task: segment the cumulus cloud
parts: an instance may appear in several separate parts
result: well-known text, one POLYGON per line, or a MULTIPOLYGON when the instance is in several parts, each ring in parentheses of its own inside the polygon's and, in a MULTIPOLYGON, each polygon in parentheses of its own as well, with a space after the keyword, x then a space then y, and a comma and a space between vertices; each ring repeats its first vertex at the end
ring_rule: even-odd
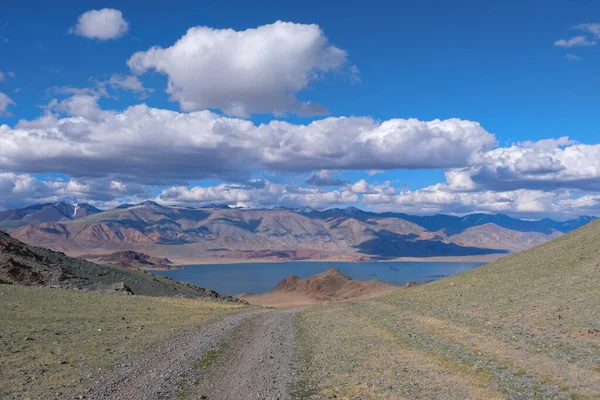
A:
POLYGON ((364 179, 360 180, 348 186, 348 189, 352 192, 356 194, 376 194, 380 193, 389 194, 393 194, 394 191, 393 188, 388 188, 387 185, 383 187, 382 186, 374 185, 369 183, 364 179), (391 192, 390 192, 386 189, 391 189, 391 192))
MULTIPOLYGON (((281 115, 290 112, 301 115, 312 115, 328 113, 323 105, 298 100, 295 94, 309 87, 310 82, 329 72, 338 70, 346 63, 347 55, 345 51, 330 45, 319 26, 277 21, 272 24, 242 31, 204 27, 193 27, 169 48, 153 47, 148 50, 135 53, 128 61, 129 66, 137 75, 153 70, 168 76, 168 85, 166 90, 185 112, 206 109, 219 109, 228 115, 242 117, 257 113, 270 113, 281 115)), ((358 69, 353 66, 348 72, 357 78, 358 69)))
POLYGON ((495 213, 503 213, 528 218, 538 218, 542 216, 552 216, 560 218, 600 214, 600 193, 585 193, 565 190, 549 191, 521 189, 510 191, 457 192, 442 184, 438 184, 433 186, 413 191, 409 190, 400 191, 397 195, 369 194, 363 196, 362 201, 364 205, 378 211, 399 211, 407 213, 424 215, 440 213, 453 214, 464 214, 476 212, 495 213))
POLYGON ((496 139, 476 122, 455 119, 426 121, 395 119, 381 122, 362 117, 320 119, 307 125, 297 125, 279 121, 256 125, 250 121, 223 117, 208 111, 183 113, 137 105, 120 112, 103 110, 98 107, 95 96, 76 95, 64 100, 51 102, 48 109, 71 115, 65 118, 49 114, 32 121, 22 120, 13 128, 6 125, 0 126, 0 168, 20 172, 58 172, 77 177, 110 177, 156 184, 182 184, 190 179, 219 178, 227 180, 247 178, 251 169, 304 172, 317 170, 419 168, 448 168, 465 166, 478 154, 493 147, 496 139))
POLYGON ((0 116, 8 116, 12 115, 8 112, 8 107, 12 105, 16 105, 16 104, 10 97, 5 94, 1 92, 0 93, 0 116))
MULTIPOLYGON (((587 192, 563 189, 551 191, 523 189, 504 191, 485 190, 470 192, 458 192, 446 184, 438 184, 418 190, 397 190, 388 183, 376 185, 359 181, 336 190, 328 190, 275 183, 265 180, 254 179, 242 184, 220 184, 212 186, 175 186, 162 188, 154 200, 164 204, 196 207, 214 203, 253 208, 288 207, 292 208, 308 206, 318 209, 323 209, 353 204, 378 211, 390 211, 414 214, 431 214, 438 213, 461 214, 476 212, 503 213, 528 218, 540 218, 548 215, 561 218, 600 214, 600 192, 587 192)), ((0 173, 0 209, 20 207, 30 204, 61 201, 88 202, 105 209, 113 207, 123 202, 137 203, 148 198, 151 188, 135 183, 129 183, 107 179, 74 179, 41 181, 29 174, 0 173)))
POLYGON ((567 40, 563 39, 555 41, 554 46, 559 47, 564 47, 569 48, 577 46, 595 46, 597 41, 591 41, 585 36, 576 36, 567 40))
POLYGON ((349 182, 342 180, 335 176, 335 171, 327 170, 321 170, 316 172, 313 172, 310 176, 306 181, 307 184, 311 186, 340 186, 349 182))
POLYGON ((507 147, 499 148, 480 154, 470 167, 450 172, 454 182, 460 182, 465 187, 474 189, 485 188, 495 190, 511 190, 523 188, 545 190, 553 190, 557 188, 573 188, 587 190, 600 190, 600 144, 590 145, 576 143, 565 138, 555 140, 546 140, 538 142, 527 142, 507 147))
POLYGON ((147 188, 141 185, 133 183, 126 183, 105 179, 92 179, 88 180, 72 179, 62 180, 58 179, 52 180, 40 180, 29 174, 20 174, 0 172, 0 209, 17 208, 32 204, 63 201, 91 203, 101 208, 108 208, 125 200, 140 199, 147 194, 147 188))
POLYGON ((184 186, 165 189, 154 199, 163 203, 199 206, 215 203, 254 208, 281 206, 290 208, 308 206, 320 209, 336 205, 351 204, 359 201, 359 197, 352 192, 341 190, 326 191, 319 189, 278 184, 267 181, 260 181, 261 184, 237 185, 221 184, 216 186, 206 187, 197 186, 190 188, 184 186))
MULTIPOLYGON (((97 103, 98 97, 84 94, 76 94, 76 95, 60 101, 56 99, 51 100, 48 105, 43 108, 72 116, 75 117, 81 117, 86 119, 89 121, 96 121, 103 113, 97 103)), ((27 122, 23 121, 21 126, 26 126, 27 122)), ((35 120, 33 124, 28 126, 35 126, 35 120)), ((44 119, 48 122, 52 120, 44 119)))
POLYGON ((319 209, 355 204, 365 209, 369 208, 378 211, 402 212, 419 215, 440 213, 463 214, 476 212, 497 213, 505 213, 526 218, 538 218, 549 215, 561 218, 600 214, 600 193, 583 193, 579 191, 563 190, 547 191, 522 189, 500 192, 485 190, 477 192, 456 192, 447 185, 440 184, 417 190, 397 190, 388 183, 381 185, 372 185, 359 181, 342 188, 330 191, 314 188, 303 188, 260 180, 240 185, 223 184, 205 187, 199 186, 190 188, 183 186, 164 189, 154 200, 166 204, 193 206, 200 206, 215 203, 254 208, 266 208, 280 206, 293 208, 308 206, 319 209), (362 188, 353 192, 351 188, 362 188))
POLYGON ((91 10, 86 12, 79 16, 77 24, 70 29, 69 33, 75 34, 83 37, 101 40, 115 39, 124 35, 128 29, 128 24, 123 17, 121 11, 115 9, 105 8, 100 10, 91 10))

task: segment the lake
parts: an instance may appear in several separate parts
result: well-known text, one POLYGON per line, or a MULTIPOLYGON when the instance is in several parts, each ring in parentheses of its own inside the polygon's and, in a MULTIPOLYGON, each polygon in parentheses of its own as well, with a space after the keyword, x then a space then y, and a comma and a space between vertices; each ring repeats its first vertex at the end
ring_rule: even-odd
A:
POLYGON ((378 279, 388 282, 404 285, 407 281, 422 283, 438 279, 475 268, 486 263, 460 262, 285 262, 281 263, 254 263, 189 265, 182 269, 166 271, 152 271, 156 274, 166 276, 178 281, 186 281, 222 294, 233 295, 244 293, 263 293, 269 291, 283 279, 290 275, 294 275, 304 278, 324 271, 333 267, 352 278, 361 280, 378 279))

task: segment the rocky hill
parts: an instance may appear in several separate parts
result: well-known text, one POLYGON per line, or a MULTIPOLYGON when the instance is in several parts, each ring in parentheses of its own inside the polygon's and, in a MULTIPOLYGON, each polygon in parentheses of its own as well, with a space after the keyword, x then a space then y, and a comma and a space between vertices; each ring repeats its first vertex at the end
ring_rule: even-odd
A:
POLYGON ((364 299, 378 295, 387 294, 399 289, 398 286, 378 280, 361 281, 352 279, 334 268, 330 268, 326 271, 306 278, 301 278, 293 275, 284 279, 269 292, 262 294, 241 294, 237 296, 253 304, 278 307, 294 307, 320 303, 327 301, 340 301, 364 299))
POLYGON ((122 251, 109 254, 88 254, 79 256, 79 258, 98 263, 117 265, 124 268, 159 269, 168 269, 177 268, 169 259, 165 258, 153 257, 146 254, 134 251, 122 251))
POLYGON ((53 286, 88 291, 117 292, 151 296, 174 296, 196 298, 211 298, 230 301, 236 301, 232 297, 220 295, 216 292, 189 284, 179 283, 164 277, 156 276, 145 272, 131 271, 120 268, 101 265, 82 260, 69 257, 62 253, 27 245, 11 237, 4 232, 0 232, 0 284, 13 284, 31 286, 53 286))
MULTIPOLYGON (((44 221, 21 226, 11 231, 13 236, 27 243, 49 247, 76 255, 99 252, 131 250, 178 261, 215 260, 226 258, 283 260, 302 259, 338 259, 354 260, 411 257, 497 255, 525 249, 552 239, 593 220, 590 216, 564 222, 548 220, 530 221, 516 219, 503 215, 473 214, 462 217, 439 215, 425 217, 394 213, 372 213, 353 208, 318 211, 308 208, 296 209, 244 209, 215 206, 200 208, 166 207, 149 201, 136 205, 125 204, 114 209, 72 219, 64 218, 52 220, 49 216, 44 221)), ((23 211, 16 210, 5 214, 21 215, 23 211)))

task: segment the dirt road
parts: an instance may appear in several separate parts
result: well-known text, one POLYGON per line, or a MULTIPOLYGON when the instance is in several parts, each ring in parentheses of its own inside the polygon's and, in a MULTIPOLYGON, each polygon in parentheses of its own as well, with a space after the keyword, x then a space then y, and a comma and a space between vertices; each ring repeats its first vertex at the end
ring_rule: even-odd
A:
POLYGON ((294 350, 294 323, 297 311, 289 310, 262 310, 246 312, 226 317, 214 323, 200 327, 194 331, 171 339, 146 358, 121 371, 110 382, 98 382, 94 388, 84 394, 82 398, 93 399, 215 399, 243 400, 250 399, 290 399, 293 386, 298 376, 298 363, 294 350))
POLYGON ((250 321, 238 330, 228 346, 222 359, 217 361, 203 383, 202 394, 208 399, 215 400, 228 399, 232 400, 259 399, 291 399, 293 388, 299 376, 299 363, 295 355, 294 346, 295 320, 298 310, 278 310, 259 315, 250 321))

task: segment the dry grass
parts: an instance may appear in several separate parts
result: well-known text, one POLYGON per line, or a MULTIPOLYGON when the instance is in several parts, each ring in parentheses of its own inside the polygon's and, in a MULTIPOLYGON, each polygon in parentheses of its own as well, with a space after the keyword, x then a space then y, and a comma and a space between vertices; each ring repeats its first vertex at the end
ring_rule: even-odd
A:
POLYGON ((600 398, 600 222, 595 222, 577 231, 544 245, 468 272, 370 301, 323 306, 306 311, 302 316, 301 339, 308 355, 306 363, 313 383, 318 389, 317 398, 332 396, 367 399, 392 398, 464 398, 591 399, 600 398))
POLYGON ((109 374, 116 368, 147 352, 171 335, 199 325, 208 323, 222 316, 246 309, 240 305, 189 299, 83 293, 44 287, 25 287, 0 285, 0 398, 6 398, 16 393, 20 394, 19 398, 60 398, 63 394, 77 392, 99 377, 109 374))

